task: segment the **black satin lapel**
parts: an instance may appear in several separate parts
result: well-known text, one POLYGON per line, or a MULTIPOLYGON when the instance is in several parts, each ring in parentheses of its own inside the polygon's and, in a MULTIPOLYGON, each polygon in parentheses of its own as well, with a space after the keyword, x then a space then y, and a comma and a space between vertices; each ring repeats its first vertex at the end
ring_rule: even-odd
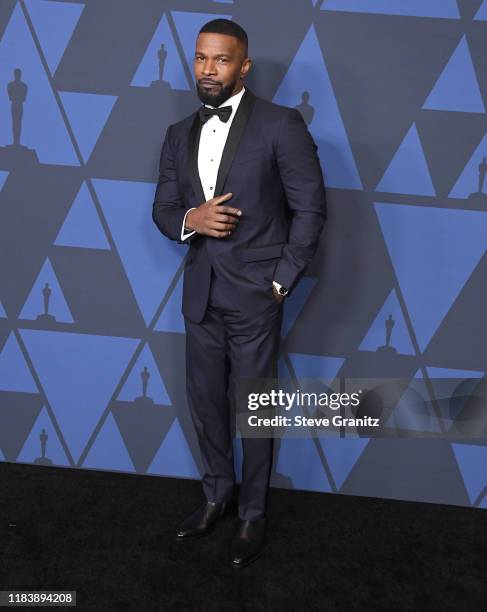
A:
POLYGON ((215 196, 221 195, 232 163, 240 141, 243 134, 255 100, 255 95, 247 88, 246 88, 232 122, 227 138, 220 163, 217 178, 215 190, 215 196))
POLYGON ((194 120, 189 133, 188 142, 187 158, 188 162, 188 171, 192 186, 198 202, 198 205, 206 201, 199 174, 198 165, 198 157, 199 143, 202 124, 199 118, 198 112, 196 112, 194 120))

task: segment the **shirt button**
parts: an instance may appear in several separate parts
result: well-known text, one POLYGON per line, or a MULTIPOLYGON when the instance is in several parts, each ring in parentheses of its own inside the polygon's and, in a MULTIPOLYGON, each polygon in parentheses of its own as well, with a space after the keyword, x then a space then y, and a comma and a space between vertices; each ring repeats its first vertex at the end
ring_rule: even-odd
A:
POLYGON ((211 185, 209 189, 212 190, 213 190, 213 188, 211 185))
POLYGON ((213 131, 214 132, 216 132, 215 128, 213 131))
POLYGON ((215 159, 210 159, 211 162, 215 161, 213 160, 215 159))

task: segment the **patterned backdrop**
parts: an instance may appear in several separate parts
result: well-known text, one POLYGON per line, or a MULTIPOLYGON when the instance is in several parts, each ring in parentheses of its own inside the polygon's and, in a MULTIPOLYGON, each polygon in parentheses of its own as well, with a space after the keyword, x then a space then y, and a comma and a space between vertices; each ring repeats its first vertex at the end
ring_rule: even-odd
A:
MULTIPOLYGON (((280 356, 280 374, 295 381, 303 377, 327 378, 376 377, 421 380, 434 411, 412 424, 404 407, 407 385, 395 397, 394 425, 413 436, 378 438, 350 435, 285 439, 276 444, 272 486, 487 507, 487 439, 450 436, 441 412, 452 408, 435 395, 435 378, 472 381, 482 390, 487 365, 487 253, 487 0, 220 0, 0 0, 0 460, 199 479, 201 465, 185 395, 184 325, 180 311, 183 264, 188 247, 165 240, 151 219, 160 150, 167 127, 198 108, 191 60, 197 33, 204 22, 217 17, 233 18, 247 30, 254 64, 247 84, 257 95, 300 110, 317 144, 327 189, 329 214, 317 255, 286 304, 280 356)), ((236 441, 236 469, 241 470, 240 440, 236 441)))

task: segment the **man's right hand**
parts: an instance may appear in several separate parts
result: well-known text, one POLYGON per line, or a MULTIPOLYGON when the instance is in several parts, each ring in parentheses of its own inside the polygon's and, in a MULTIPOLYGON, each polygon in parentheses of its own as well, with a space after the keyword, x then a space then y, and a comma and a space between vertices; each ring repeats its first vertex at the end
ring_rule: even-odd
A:
POLYGON ((232 198, 233 193, 228 193, 211 199, 194 209, 189 211, 186 217, 185 228, 196 231, 197 233, 219 238, 229 236, 236 226, 242 213, 240 209, 220 204, 232 198))

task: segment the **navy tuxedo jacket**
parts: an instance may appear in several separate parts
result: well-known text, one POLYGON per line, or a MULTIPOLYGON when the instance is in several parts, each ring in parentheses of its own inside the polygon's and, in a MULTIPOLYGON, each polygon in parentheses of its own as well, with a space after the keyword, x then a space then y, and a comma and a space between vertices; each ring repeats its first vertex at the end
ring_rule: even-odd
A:
MULTIPOLYGON (((299 111, 295 109, 279 105, 258 97, 246 88, 232 122, 220 162, 214 196, 232 192, 233 196, 224 203, 243 210, 238 223, 230 236, 219 239, 195 233, 184 241, 190 245, 184 271, 182 313, 197 324, 204 317, 210 288, 211 269, 226 282, 236 309, 250 316, 264 309, 273 300, 272 281, 276 281, 291 291, 313 257, 326 216, 325 188, 316 146, 299 111)), ((160 158, 159 176, 152 212, 153 221, 165 236, 180 243, 182 223, 187 210, 206 201, 198 172, 198 151, 201 123, 197 112, 167 128, 160 158)))

